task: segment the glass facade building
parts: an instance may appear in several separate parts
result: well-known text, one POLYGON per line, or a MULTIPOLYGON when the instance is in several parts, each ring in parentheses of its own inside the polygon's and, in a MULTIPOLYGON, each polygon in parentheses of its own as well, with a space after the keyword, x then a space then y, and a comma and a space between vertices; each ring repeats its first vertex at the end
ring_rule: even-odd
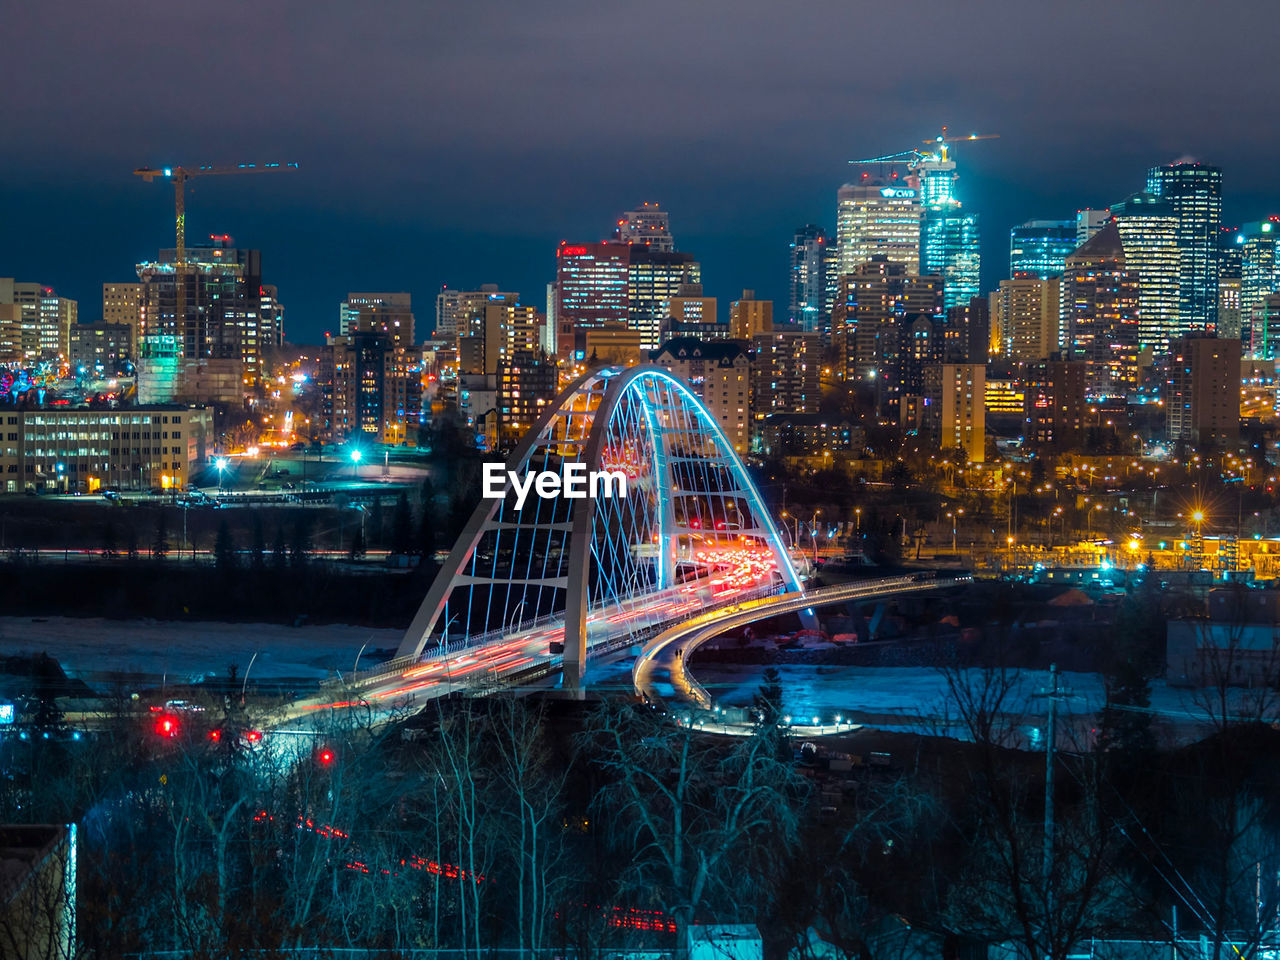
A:
POLYGON ((1071 220, 1032 220, 1012 228, 1010 235, 1010 277, 1027 277, 1042 280, 1061 276, 1065 269, 1065 259, 1078 247, 1076 222, 1071 220))
POLYGON ((1219 234, 1222 223, 1222 172, 1220 168, 1196 162, 1180 162, 1150 168, 1147 179, 1147 192, 1168 202, 1177 220, 1177 242, 1182 255, 1179 296, 1179 326, 1182 336, 1216 332, 1220 269, 1219 252, 1219 234))
MULTIPOLYGON (((1112 207, 1111 211, 1123 245, 1126 268, 1136 276, 1139 284, 1138 325, 1138 341, 1141 348, 1152 347, 1157 354, 1167 353, 1170 342, 1183 334, 1183 317, 1180 304, 1182 255, 1178 242, 1178 220, 1170 204, 1150 194, 1142 193, 1112 207)), ((1215 314, 1217 291, 1215 280, 1215 314)))
POLYGON ((904 264, 908 273, 917 275, 920 270, 921 205, 919 183, 905 163, 883 162, 854 166, 855 178, 838 190, 837 221, 837 240, 839 251, 839 276, 850 275, 860 265, 879 255, 891 262, 904 264))
POLYGON ((796 230, 791 241, 788 283, 789 296, 788 315, 791 322, 805 331, 818 331, 829 319, 826 276, 827 250, 831 243, 824 230, 818 226, 810 224, 796 230))

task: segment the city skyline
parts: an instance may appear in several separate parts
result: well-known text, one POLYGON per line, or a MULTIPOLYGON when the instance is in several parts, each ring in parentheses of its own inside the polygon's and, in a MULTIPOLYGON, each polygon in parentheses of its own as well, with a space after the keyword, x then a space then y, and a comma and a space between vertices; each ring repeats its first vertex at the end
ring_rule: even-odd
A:
MULTIPOLYGON (((1269 145, 1251 122, 1273 94, 1267 82, 1233 85, 1229 70, 1217 71, 1194 89, 1179 85, 1178 58, 1247 57, 1268 30, 1239 31, 1226 17, 1144 36, 1142 4, 1108 12, 1108 44, 1091 43, 1087 19, 986 3, 1015 43, 1000 45, 987 67, 963 56, 921 59, 908 78, 871 42, 861 75, 847 78, 834 66, 830 26, 857 25, 862 37, 888 39, 894 28, 857 9, 819 3, 797 18, 769 5, 740 12, 726 27, 760 63, 749 78, 725 42, 690 63, 690 46, 722 26, 718 4, 680 13, 680 26, 652 56, 664 69, 644 72, 651 97, 626 98, 643 40, 632 39, 633 13, 556 6, 532 22, 494 5, 436 11, 386 6, 378 21, 335 9, 292 18, 285 7, 255 11, 262 30, 238 35, 229 24, 200 22, 207 44, 165 44, 162 37, 193 26, 181 13, 144 4, 126 25, 56 24, 38 9, 15 10, 7 17, 29 36, 58 38, 60 57, 25 70, 44 42, 16 51, 14 76, 0 100, 15 129, 47 129, 47 135, 0 148, 0 193, 18 229, 0 240, 1 273, 49 284, 82 304, 82 319, 94 320, 101 283, 133 280, 133 266, 170 244, 171 196, 128 175, 144 164, 293 160, 302 166, 293 177, 200 182, 190 192, 189 235, 230 233, 240 245, 263 250, 264 274, 281 290, 291 341, 315 343, 338 323, 333 306, 350 289, 407 290, 427 304, 442 284, 466 288, 491 281, 538 304, 555 271, 555 245, 607 239, 619 215, 649 200, 669 211, 677 247, 702 262, 706 292, 726 304, 746 286, 786 309, 787 246, 795 229, 809 222, 835 228, 835 195, 853 158, 911 147, 947 122, 955 132, 997 132, 1003 139, 956 151, 964 209, 980 216, 984 293, 1007 273, 1008 229, 1027 220, 1069 218, 1077 208, 1108 206, 1142 189, 1147 169, 1190 154, 1224 169, 1224 223, 1265 218, 1280 202, 1249 171, 1269 145), (133 44, 148 45, 157 74, 217 67, 220 100, 241 96, 252 108, 214 123, 135 69, 107 70, 133 44), (382 44, 387 68, 371 78, 333 59, 344 51, 320 42, 342 24, 356 46, 382 44), (512 55, 482 77, 461 70, 456 44, 476 36, 512 55), (1146 108, 1103 92, 1140 76, 1146 108), (580 38, 595 34, 617 39, 610 62, 580 38), (794 97, 805 86, 824 92, 820 103, 796 109, 794 97), (1034 54, 1049 44, 1074 53, 1046 66, 1034 54), (346 136, 373 121, 380 125, 369 137, 346 136), (1029 80, 1016 88, 996 82, 1014 74, 1029 80), (809 69, 798 80, 787 73, 802 59, 809 69)), ((944 45, 960 52, 984 39, 983 19, 936 5, 939 40, 921 38, 921 53, 944 45)), ((1278 15, 1261 4, 1241 4, 1259 26, 1278 15)))

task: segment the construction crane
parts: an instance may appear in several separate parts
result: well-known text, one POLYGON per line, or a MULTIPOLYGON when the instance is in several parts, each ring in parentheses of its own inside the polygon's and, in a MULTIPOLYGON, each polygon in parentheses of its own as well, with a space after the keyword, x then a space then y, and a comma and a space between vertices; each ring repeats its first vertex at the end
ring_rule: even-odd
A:
POLYGON ((948 127, 944 125, 940 136, 921 142, 930 146, 938 145, 936 152, 923 152, 918 149, 912 149, 889 155, 866 159, 848 161, 852 164, 884 163, 895 162, 907 163, 911 169, 915 169, 920 163, 931 161, 947 163, 949 159, 948 154, 948 146, 953 143, 992 139, 999 138, 998 134, 973 134, 965 136, 948 137, 948 127))
POLYGON ((145 167, 136 169, 133 173, 149 183, 158 178, 172 180, 174 187, 176 240, 175 249, 176 297, 175 325, 180 329, 186 318, 186 269, 185 218, 185 185, 188 180, 204 176, 287 172, 299 168, 297 163, 243 163, 232 165, 205 165, 193 167, 174 166, 156 169, 145 167))

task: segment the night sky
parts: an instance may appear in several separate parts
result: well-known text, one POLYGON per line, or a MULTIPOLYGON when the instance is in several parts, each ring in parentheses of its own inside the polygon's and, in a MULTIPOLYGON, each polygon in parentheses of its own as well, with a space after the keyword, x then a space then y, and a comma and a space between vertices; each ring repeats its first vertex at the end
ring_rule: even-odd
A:
POLYGON ((1150 0, 887 3, 741 0, 370 2, 67 3, 0 0, 0 275, 44 282, 81 301, 81 319, 99 320, 101 282, 136 279, 133 264, 172 242, 172 190, 131 176, 135 166, 286 160, 302 165, 296 174, 196 180, 188 194, 188 241, 216 232, 263 251, 264 278, 279 285, 292 342, 318 342, 347 290, 411 290, 422 336, 432 328, 437 288, 495 282, 542 307, 558 241, 605 239, 620 212, 648 199, 669 208, 678 247, 700 257, 708 292, 727 301, 749 286, 785 310, 786 248, 793 228, 810 221, 834 228, 835 195, 851 159, 908 149, 947 123, 954 132, 1000 133, 1001 137, 959 149, 961 200, 982 218, 985 289, 1007 274, 1007 227, 1026 219, 1070 217, 1078 207, 1107 205, 1142 187, 1146 166, 1190 155, 1224 167, 1227 219, 1233 223, 1280 211, 1278 93, 1274 56, 1280 5, 1272 1, 1209 3, 1150 0))

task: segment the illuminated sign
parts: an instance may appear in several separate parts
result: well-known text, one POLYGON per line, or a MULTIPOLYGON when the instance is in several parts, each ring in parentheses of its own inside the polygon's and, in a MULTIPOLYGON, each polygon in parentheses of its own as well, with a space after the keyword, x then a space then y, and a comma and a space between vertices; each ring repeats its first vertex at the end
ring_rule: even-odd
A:
POLYGON ((586 254, 587 250, 585 246, 564 246, 559 251, 559 255, 564 256, 582 256, 586 254))
POLYGON ((914 198, 917 192, 913 189, 905 188, 885 187, 880 191, 882 196, 888 198, 914 198))

